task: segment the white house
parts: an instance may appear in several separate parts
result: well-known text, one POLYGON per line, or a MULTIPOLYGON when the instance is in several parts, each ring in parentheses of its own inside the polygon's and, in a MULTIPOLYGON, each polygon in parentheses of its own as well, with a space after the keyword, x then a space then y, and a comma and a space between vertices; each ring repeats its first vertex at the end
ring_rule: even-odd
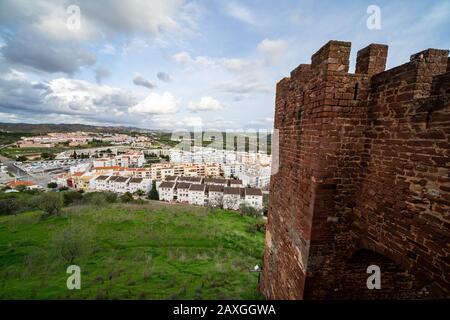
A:
POLYGON ((113 158, 101 158, 103 159, 98 159, 94 160, 93 165, 94 169, 96 167, 112 167, 117 165, 116 160, 113 158))
POLYGON ((178 182, 176 187, 177 193, 177 201, 183 203, 189 203, 189 189, 191 185, 190 183, 182 182, 179 183, 178 182))
POLYGON ((247 206, 250 206, 256 209, 261 210, 263 207, 263 195, 261 189, 253 188, 245 188, 244 191, 244 201, 247 206))
POLYGON ((109 179, 109 183, 110 191, 118 193, 126 193, 128 190, 128 181, 131 179, 127 177, 118 176, 114 176, 109 179))
POLYGON ((210 185, 217 185, 222 186, 224 187, 228 185, 227 180, 228 179, 222 178, 205 178, 204 181, 205 184, 210 185))
POLYGON ((185 182, 193 184, 202 184, 203 178, 201 177, 192 177, 180 176, 182 177, 178 177, 177 181, 180 182, 185 182))
POLYGON ((242 180, 234 179, 230 179, 229 182, 229 186, 232 187, 237 188, 242 187, 242 180))
POLYGON ((212 184, 214 185, 208 185, 208 204, 212 207, 218 207, 222 206, 223 202, 224 190, 224 186, 220 185, 216 185, 212 184))
POLYGON ((142 190, 145 194, 146 193, 150 192, 151 188, 151 181, 150 179, 138 178, 131 178, 128 183, 128 190, 130 193, 134 193, 138 191, 138 190, 142 190))
POLYGON ((224 187, 223 198, 223 208, 225 209, 238 210, 240 206, 241 202, 241 189, 237 187, 224 187))
POLYGON ((103 176, 100 176, 95 179, 91 179, 89 183, 90 183, 90 189, 93 190, 105 191, 109 190, 108 187, 108 178, 109 180, 110 176, 101 175, 103 176))
POLYGON ((202 184, 191 184, 190 188, 189 189, 189 202, 190 204, 199 205, 205 205, 206 195, 206 185, 202 184))
POLYGON ((66 174, 60 174, 58 175, 52 179, 52 182, 54 182, 60 187, 68 187, 67 181, 67 177, 66 174))
POLYGON ((159 186, 158 191, 159 195, 159 199, 163 201, 173 201, 175 193, 175 187, 176 183, 174 182, 162 182, 159 186))

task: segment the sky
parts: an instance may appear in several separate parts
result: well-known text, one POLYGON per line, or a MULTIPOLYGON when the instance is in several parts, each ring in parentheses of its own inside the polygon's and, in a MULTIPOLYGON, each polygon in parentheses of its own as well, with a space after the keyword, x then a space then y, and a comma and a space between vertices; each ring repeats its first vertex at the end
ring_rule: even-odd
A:
POLYGON ((351 72, 355 64, 357 51, 371 43, 389 44, 388 69, 407 62, 410 55, 428 48, 450 49, 450 0, 422 1, 331 1, 319 0, 287 1, 251 0, 246 1, 224 0, 88 0, 0 0, 0 122, 53 123, 76 123, 98 125, 120 125, 151 129, 180 129, 241 130, 273 128, 275 84, 301 63, 310 63, 311 55, 330 40, 352 41, 351 72), (373 4, 379 9, 379 28, 368 27, 368 21, 374 18, 373 4))

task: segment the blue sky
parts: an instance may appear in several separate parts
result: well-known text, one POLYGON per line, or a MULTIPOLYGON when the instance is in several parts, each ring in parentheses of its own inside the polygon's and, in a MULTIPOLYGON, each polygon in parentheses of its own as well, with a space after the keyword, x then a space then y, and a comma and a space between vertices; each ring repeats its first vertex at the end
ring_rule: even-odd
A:
POLYGON ((388 68, 407 62, 410 55, 427 48, 450 49, 450 1, 331 1, 309 0, 299 1, 151 0, 49 1, 1 0, 0 5, 0 122, 41 122, 127 125, 153 129, 165 129, 201 127, 205 129, 220 129, 271 128, 273 123, 275 84, 300 63, 309 63, 311 55, 330 39, 352 41, 351 65, 353 69, 357 50, 371 43, 389 44, 388 68), (370 30, 366 24, 369 5, 377 5, 381 11, 381 30, 370 30), (67 27, 67 19, 72 18, 66 10, 71 4, 80 8, 80 29, 72 30, 67 27))

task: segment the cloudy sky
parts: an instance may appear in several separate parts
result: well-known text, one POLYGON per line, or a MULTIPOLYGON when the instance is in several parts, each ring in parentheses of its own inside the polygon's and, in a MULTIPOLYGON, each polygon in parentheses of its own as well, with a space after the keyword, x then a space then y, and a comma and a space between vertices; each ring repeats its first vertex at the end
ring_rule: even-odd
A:
POLYGON ((126 125, 152 129, 168 129, 198 126, 208 129, 272 128, 273 123, 275 84, 300 63, 309 63, 311 55, 330 39, 352 41, 352 67, 358 50, 372 42, 389 44, 388 68, 407 62, 411 54, 430 47, 446 49, 450 48, 450 0, 424 1, 331 1, 311 0, 289 1, 249 0, 245 1, 223 0, 98 0, 94 1, 70 0, 0 0, 0 122, 67 123, 126 125), (367 10, 373 3, 381 9, 381 29, 369 29, 366 22, 370 15, 367 10))

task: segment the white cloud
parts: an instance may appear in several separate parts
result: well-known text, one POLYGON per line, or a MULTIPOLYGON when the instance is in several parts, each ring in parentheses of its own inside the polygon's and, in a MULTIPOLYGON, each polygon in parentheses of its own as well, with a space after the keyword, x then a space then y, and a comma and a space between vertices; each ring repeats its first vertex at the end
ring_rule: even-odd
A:
POLYGON ((254 25, 258 24, 252 12, 246 7, 233 1, 230 1, 226 3, 225 8, 225 12, 230 16, 240 21, 249 24, 254 25))
MULTIPOLYGON (((160 42, 164 42, 166 38, 170 41, 175 43, 184 37, 195 32, 201 9, 199 5, 183 0, 130 0, 125 2, 121 0, 107 0, 85 1, 80 4, 81 20, 79 29, 71 30, 67 27, 67 22, 71 17, 66 10, 72 3, 68 0, 55 1, 49 0, 34 1, 19 0, 15 1, 0 1, 0 21, 5 30, 12 33, 3 39, 4 43, 0 50, 4 57, 10 62, 52 73, 61 72, 74 75, 81 67, 94 65, 96 56, 92 49, 92 42, 99 42, 105 39, 121 36, 128 41, 123 50, 124 54, 134 49, 147 48, 147 42, 141 39, 153 39, 160 42)), ((103 53, 114 54, 116 50, 111 44, 107 44, 99 51, 103 53)))
POLYGON ((176 62, 184 64, 190 63, 192 60, 191 55, 187 52, 183 51, 173 55, 172 57, 176 62))
POLYGON ((95 71, 95 76, 96 82, 97 84, 101 84, 104 78, 106 78, 111 76, 111 72, 110 70, 103 67, 98 67, 95 71))
POLYGON ((211 97, 207 96, 201 98, 200 101, 196 102, 190 102, 188 108, 191 112, 210 111, 220 110, 223 109, 223 105, 217 100, 211 97))
POLYGON ((18 71, 14 69, 12 69, 7 73, 5 74, 0 76, 0 78, 1 78, 8 81, 26 81, 27 79, 27 74, 23 72, 18 71))
POLYGON ((167 73, 163 72, 158 72, 157 74, 157 78, 162 81, 165 82, 171 82, 172 80, 171 76, 167 73))
POLYGON ((287 50, 288 46, 287 42, 283 40, 277 39, 279 40, 274 40, 266 38, 261 42, 257 45, 257 50, 264 54, 269 62, 279 64, 277 63, 281 63, 287 50))
POLYGON ((164 92, 163 94, 153 93, 155 92, 149 94, 146 98, 128 109, 130 113, 143 114, 163 114, 176 113, 178 110, 179 101, 169 92, 164 92))
POLYGON ((202 56, 198 56, 194 58, 187 52, 183 51, 173 55, 172 58, 175 62, 186 65, 190 65, 194 67, 201 68, 223 68, 231 72, 240 72, 249 68, 252 66, 256 66, 259 62, 255 61, 233 58, 211 58, 202 56))
POLYGON ((81 80, 61 78, 49 81, 48 88, 48 92, 43 99, 43 103, 54 107, 56 111, 69 114, 78 114, 93 115, 104 112, 111 113, 127 107, 132 103, 134 98, 129 93, 122 89, 103 85, 97 85, 81 80))
POLYGON ((116 49, 114 45, 110 44, 105 44, 101 50, 99 51, 106 54, 108 54, 112 55, 116 54, 116 49))
POLYGON ((244 75, 244 76, 222 82, 215 85, 215 88, 222 91, 234 94, 241 98, 247 98, 249 93, 273 93, 275 87, 269 83, 264 81, 260 76, 252 75, 244 75))
POLYGON ((139 73, 135 73, 133 78, 133 82, 135 85, 145 87, 149 89, 152 89, 156 87, 156 85, 150 81, 146 79, 141 75, 139 73))
POLYGON ((176 122, 178 128, 179 127, 189 127, 187 128, 194 127, 202 127, 203 123, 203 121, 201 117, 185 117, 180 121, 176 122))

